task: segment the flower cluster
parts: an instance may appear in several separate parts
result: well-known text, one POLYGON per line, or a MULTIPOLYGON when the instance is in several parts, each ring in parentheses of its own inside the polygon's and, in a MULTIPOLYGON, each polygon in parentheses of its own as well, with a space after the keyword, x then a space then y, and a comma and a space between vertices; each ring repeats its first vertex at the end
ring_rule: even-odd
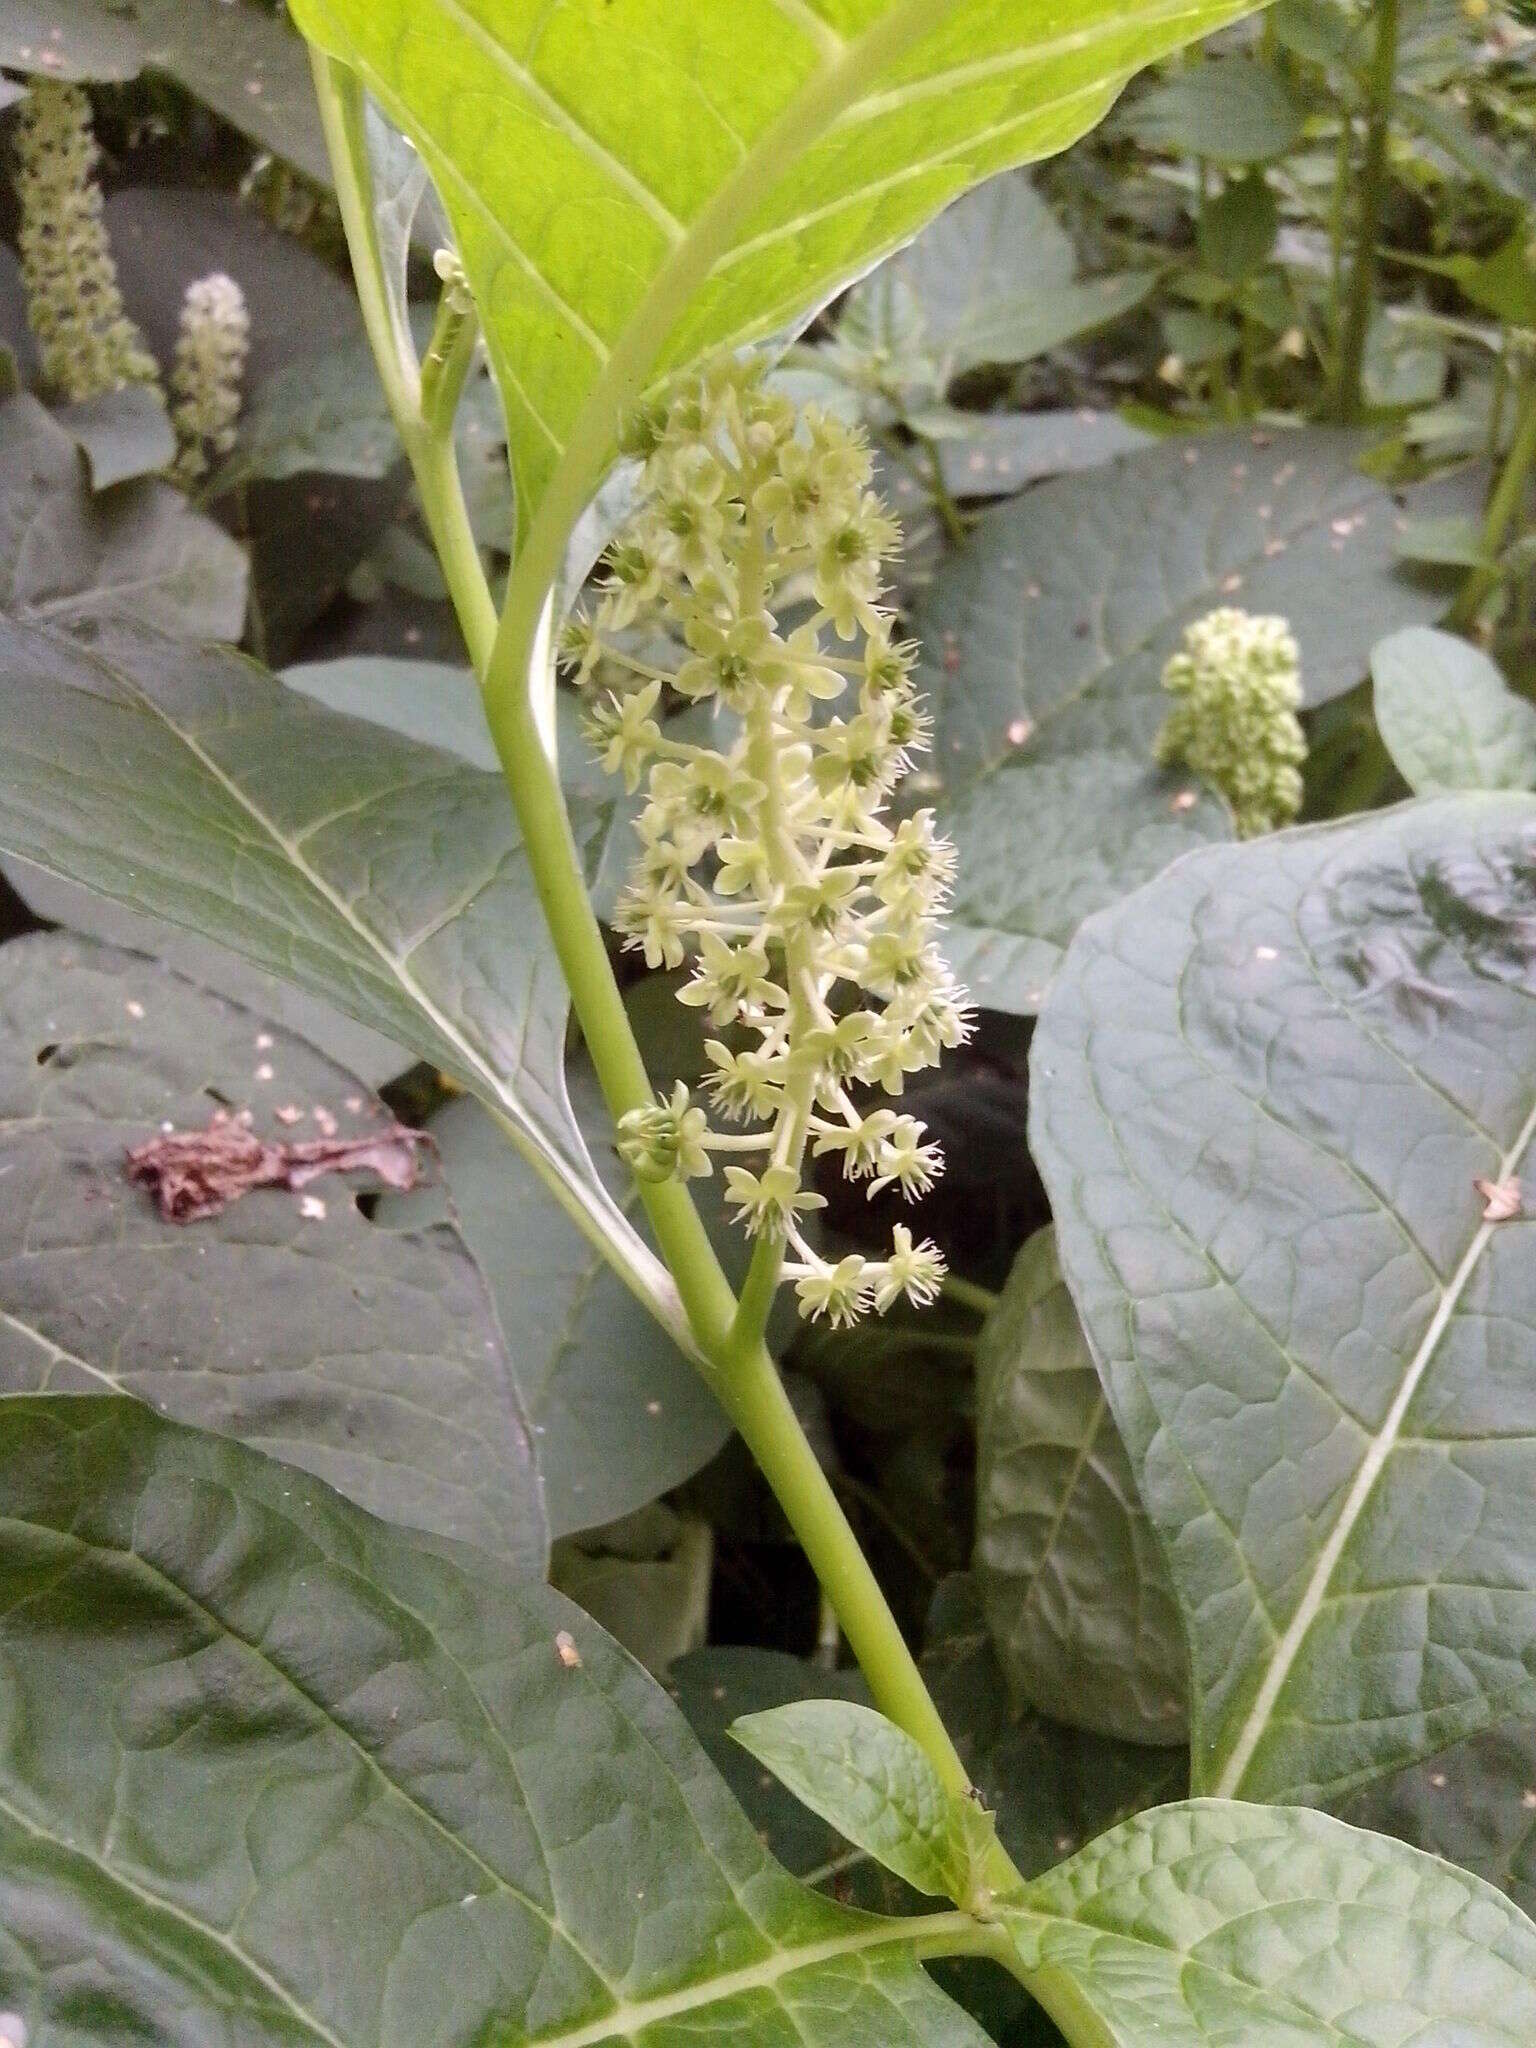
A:
POLYGON ((37 339, 43 377, 68 401, 83 401, 137 382, 157 382, 158 367, 124 308, 103 216, 103 196, 94 174, 99 153, 92 131, 89 100, 80 86, 35 78, 17 112, 14 133, 20 223, 18 241, 29 322, 37 339))
POLYGON ((238 283, 220 272, 190 283, 184 296, 171 380, 175 401, 173 416, 179 447, 174 473, 188 483, 208 473, 211 457, 227 455, 234 446, 241 403, 241 382, 249 349, 250 323, 244 295, 238 283))
POLYGON ((920 1196, 942 1167, 919 1119, 857 1098, 861 1087, 899 1098, 906 1079, 968 1036, 968 1006, 935 947, 934 929, 955 865, 927 810, 893 822, 887 804, 930 726, 911 678, 916 650, 893 637, 883 567, 898 547, 899 531, 871 489, 871 456, 861 436, 819 410, 798 411, 742 365, 715 364, 631 424, 626 449, 642 463, 642 506, 608 551, 598 606, 569 624, 563 651, 599 688, 586 723, 608 769, 646 792, 636 866, 616 911, 616 925, 652 966, 692 966, 680 996, 721 1033, 707 1039, 709 1116, 684 1087, 621 1122, 620 1147, 642 1175, 705 1175, 723 1153, 727 1200, 748 1231, 783 1257, 804 1313, 844 1324, 898 1299, 932 1300, 944 1276, 940 1253, 898 1225, 888 1257, 824 1259, 805 1235, 804 1217, 823 1202, 806 1184, 807 1157, 836 1156, 846 1177, 920 1196), (663 689, 700 709, 664 726, 663 689), (676 660, 657 660, 656 642, 677 647, 676 660), (629 628, 650 628, 641 657, 629 628))
POLYGON ((1187 627, 1182 649, 1170 658, 1163 673, 1163 685, 1177 700, 1156 740, 1157 759, 1166 763, 1180 761, 1219 790, 1231 806, 1240 838, 1254 837, 1288 823, 1299 812, 1303 791, 1300 769, 1308 751, 1297 713, 1301 698, 1298 648, 1285 620, 1223 607, 1187 627))

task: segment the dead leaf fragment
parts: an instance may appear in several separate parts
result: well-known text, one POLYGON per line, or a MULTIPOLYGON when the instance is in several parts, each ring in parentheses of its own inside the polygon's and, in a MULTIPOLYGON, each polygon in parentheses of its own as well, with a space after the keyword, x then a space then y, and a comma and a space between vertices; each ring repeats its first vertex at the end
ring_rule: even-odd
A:
POLYGON ((198 1131, 164 1133, 126 1152, 126 1178, 149 1189, 163 1218, 182 1224, 213 1217, 254 1188, 268 1186, 299 1190, 327 1173, 367 1171, 394 1190, 409 1191, 417 1180, 416 1148, 426 1141, 424 1134, 398 1124, 360 1139, 293 1142, 266 1140, 227 1116, 198 1131))
POLYGON ((1507 1221, 1522 1215, 1522 1186, 1519 1179, 1513 1178, 1500 1182, 1480 1177, 1473 1180, 1474 1189, 1484 1201, 1483 1221, 1491 1223, 1507 1221))
POLYGON ((555 1645, 561 1664, 568 1669, 580 1668, 582 1662, 581 1655, 573 1637, 568 1631, 561 1630, 556 1634, 555 1645))

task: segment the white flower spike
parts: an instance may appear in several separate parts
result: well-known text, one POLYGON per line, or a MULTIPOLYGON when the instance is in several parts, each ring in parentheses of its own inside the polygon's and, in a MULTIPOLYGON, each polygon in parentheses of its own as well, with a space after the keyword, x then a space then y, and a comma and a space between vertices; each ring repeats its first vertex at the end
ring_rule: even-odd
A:
POLYGON ((898 1226, 890 1257, 825 1260, 803 1235, 801 1217, 824 1204, 803 1182, 807 1155, 840 1155, 845 1176, 916 1197, 931 1185, 943 1162, 917 1119, 859 1103, 860 1088, 892 1093, 969 1034, 970 1007, 933 943, 955 861, 926 810, 895 823, 884 812, 931 727, 910 678, 917 650, 894 639, 883 575, 900 533, 871 488, 872 459, 861 435, 813 407, 799 413, 748 367, 724 362, 690 378, 667 406, 648 406, 626 429, 624 449, 642 463, 641 508, 607 552, 595 611, 570 621, 561 647, 593 695, 586 727, 607 768, 646 793, 638 857, 614 922, 651 965, 693 965, 680 997, 733 1036, 708 1039, 708 1099, 735 1131, 715 1130, 685 1090, 622 1121, 619 1146, 637 1172, 653 1176, 708 1172, 711 1151, 761 1156, 724 1167, 727 1200, 748 1232, 782 1248, 803 1314, 845 1324, 901 1298, 931 1301, 945 1274, 940 1253, 898 1226), (707 745, 671 738, 663 718, 662 684, 714 712, 720 736, 707 745), (651 628, 643 660, 619 639, 633 628, 651 628), (658 667, 654 644, 667 636, 680 648, 673 667, 658 667), (791 601, 811 615, 785 623, 791 601))

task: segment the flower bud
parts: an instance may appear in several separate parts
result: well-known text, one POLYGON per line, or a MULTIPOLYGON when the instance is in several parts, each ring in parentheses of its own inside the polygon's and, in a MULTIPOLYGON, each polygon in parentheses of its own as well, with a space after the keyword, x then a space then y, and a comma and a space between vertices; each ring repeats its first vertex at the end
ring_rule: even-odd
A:
POLYGON ((1298 648, 1285 620, 1224 607, 1187 627, 1182 648, 1164 666, 1163 686, 1176 701, 1154 743, 1160 762, 1180 761, 1212 785, 1229 801, 1240 838, 1254 837, 1290 822, 1299 812, 1304 791, 1300 771, 1308 750, 1297 713, 1301 700, 1298 648))

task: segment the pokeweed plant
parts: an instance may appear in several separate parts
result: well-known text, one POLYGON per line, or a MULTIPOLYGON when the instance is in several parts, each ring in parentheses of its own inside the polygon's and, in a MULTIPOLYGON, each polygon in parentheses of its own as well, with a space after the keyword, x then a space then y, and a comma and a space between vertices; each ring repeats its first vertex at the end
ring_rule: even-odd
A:
MULTIPOLYGON (((1075 2048, 1527 2043, 1536 2029, 1536 1929, 1498 1890, 1441 1860, 1285 1801, 1344 1786, 1531 1702, 1515 1469, 1453 1452, 1466 1557, 1384 1584, 1403 1551, 1372 1525, 1378 1480, 1406 1529, 1434 1416, 1408 1415, 1419 1391, 1455 1409, 1472 1336, 1439 1346, 1474 1281, 1497 1318, 1527 1281, 1485 1219, 1429 1226, 1414 1139, 1507 1187, 1533 1140, 1512 1053, 1464 1105, 1437 1063, 1458 1032, 1528 1031, 1527 937, 1504 896, 1532 871, 1532 811, 1522 798, 1201 853, 1075 940, 1041 1027, 1034 1102, 1072 1282, 1192 1640, 1198 1797, 1144 1813, 1029 1878, 1005 1848, 782 1387, 764 1336, 780 1284, 833 1323, 934 1295, 943 1263, 900 1225, 882 1257, 822 1255, 807 1159, 832 1154, 851 1179, 918 1192, 940 1164, 919 1120, 882 1104, 967 1032, 967 1006, 934 938, 955 858, 929 812, 893 815, 889 801, 928 725, 882 586, 896 538, 858 435, 768 389, 743 352, 789 327, 972 182, 1080 134, 1134 67, 1244 11, 1236 1, 911 0, 511 7, 480 0, 298 0, 369 338, 472 660, 518 828, 489 847, 495 874, 424 908, 397 871, 357 878, 356 849, 402 799, 486 826, 481 778, 405 767, 407 749, 351 761, 348 790, 272 747, 275 690, 255 670, 118 620, 6 625, 7 672, 23 702, 57 689, 102 759, 171 760, 275 932, 248 950, 293 957, 479 1090, 604 1259, 692 1358, 755 1455, 837 1615, 875 1701, 807 1700, 738 1723, 737 1741, 852 1844, 941 1907, 893 1918, 837 1905, 776 1866, 657 1686, 526 1566, 537 1535, 503 1529, 501 1558, 363 1513, 345 1441, 315 1461, 353 1497, 128 1403, 17 1397, 0 1440, 7 1774, 0 1804, 0 2035, 38 2048, 139 2039, 308 2044, 955 2043, 984 2038, 920 1965, 979 1957, 1013 1974, 1075 2048), (1225 1024, 1255 967, 1277 966, 1277 1011, 1318 1000, 1355 1017, 1327 1081, 1399 1087, 1411 1107, 1409 1201, 1369 1145, 1331 1160, 1351 1283, 1409 1213, 1432 1287, 1405 1252, 1392 1314, 1412 1343, 1407 1381, 1360 1415, 1328 1375, 1355 1334, 1330 1289, 1279 1333, 1264 1260, 1212 1274, 1198 1239, 1250 1153, 1266 1163, 1242 1221, 1266 1248, 1300 1209, 1296 1158, 1329 1109, 1293 1060, 1258 1078, 1225 1024), (555 637, 589 684, 588 727, 609 768, 644 795, 635 865, 613 922, 653 965, 688 965, 683 997, 713 1024, 703 1096, 651 1084, 589 900, 582 837, 557 775, 555 637), (492 599, 458 473, 454 421, 482 338, 507 412, 519 520, 503 602, 492 599), (418 148, 455 229, 435 325, 420 351, 406 312, 395 206, 368 153, 368 93, 418 148), (658 1252, 597 1178, 558 1077, 564 1016, 540 973, 548 940, 658 1252), (617 457, 639 464, 634 512, 606 549, 596 611, 558 617, 574 533, 617 457), (429 951, 464 899, 527 924, 530 993, 429 951), (718 1170, 754 1248, 740 1293, 729 1285, 690 1192, 718 1170), (1409 898, 1423 922, 1406 961, 1356 941, 1351 896, 1409 898), (1328 1702, 1352 1651, 1389 1667, 1389 1712, 1348 1688, 1344 1723, 1328 1702), (1202 1412, 1199 1316, 1212 1305, 1233 1382, 1202 1412), (1279 1474, 1267 1499, 1234 1510, 1224 1487, 1262 1450, 1279 1474), (1296 1446, 1248 1427, 1251 1409, 1310 1399, 1296 1446), (1184 1145, 1158 1114, 1170 1078, 1192 1107, 1184 1145), (697 704, 700 724, 656 717, 663 689, 697 704), (1198 1005, 1166 985, 1191 950, 1198 1005), (1273 1349, 1245 1370, 1245 1315, 1273 1349)), ((1257 646, 1269 727, 1290 714, 1289 655, 1278 632, 1257 646)), ((165 849, 132 841, 136 900, 167 901, 165 849)), ((1283 745, 1266 782, 1256 830, 1293 808, 1283 745)), ((124 893, 80 835, 60 864, 124 893)), ((179 914, 224 931, 217 889, 179 914)), ((60 1052, 51 1041, 12 1080, 19 1094, 60 1052)), ((316 757, 356 735, 313 718, 316 757)), ((411 855, 441 853, 432 814, 411 855)))

